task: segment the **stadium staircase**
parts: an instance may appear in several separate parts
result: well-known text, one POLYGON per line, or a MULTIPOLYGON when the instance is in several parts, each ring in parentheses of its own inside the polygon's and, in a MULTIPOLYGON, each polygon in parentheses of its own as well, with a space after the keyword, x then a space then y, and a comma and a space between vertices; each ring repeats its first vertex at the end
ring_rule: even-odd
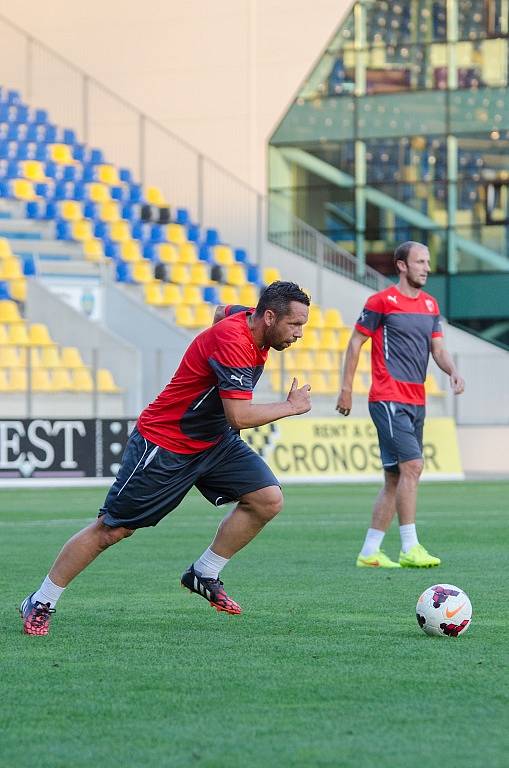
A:
MULTIPOLYGON (((247 252, 222 241, 217 229, 203 229, 191 219, 187 209, 171 207, 158 187, 143 187, 128 169, 109 164, 102 151, 79 142, 73 130, 54 126, 46 110, 28 107, 16 90, 0 90, 0 394, 19 393, 31 387, 33 391, 59 393, 99 392, 114 395, 121 391, 108 368, 97 369, 95 383, 90 366, 84 363, 79 349, 59 346, 42 323, 28 323, 23 316, 28 280, 44 279, 58 268, 58 273, 100 275, 102 270, 114 278, 118 287, 134 295, 150 310, 192 335, 211 324, 215 304, 256 304, 261 287, 281 277, 277 267, 261 268, 250 262, 247 252)), ((340 385, 340 363, 351 332, 338 309, 312 305, 305 335, 296 349, 285 352, 282 367, 277 355, 269 358, 268 375, 272 391, 283 392, 291 375, 310 383, 315 395, 335 395, 340 385)), ((370 380, 370 358, 368 349, 362 353, 353 388, 356 394, 367 394, 370 380)), ((430 375, 426 386, 430 395, 443 396, 435 379, 430 375)))

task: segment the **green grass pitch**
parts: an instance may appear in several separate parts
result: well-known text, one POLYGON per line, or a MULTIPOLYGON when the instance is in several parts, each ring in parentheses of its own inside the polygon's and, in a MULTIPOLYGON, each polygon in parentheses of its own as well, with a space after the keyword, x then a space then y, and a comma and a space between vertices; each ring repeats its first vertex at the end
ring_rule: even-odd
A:
MULTIPOLYGON (((441 568, 431 571, 374 571, 354 568, 376 490, 373 485, 287 487, 285 510, 223 571, 227 589, 245 610, 241 617, 215 613, 202 598, 179 588, 180 573, 207 547, 221 514, 195 493, 155 529, 141 531, 104 554, 73 583, 60 601, 49 638, 24 637, 17 609, 20 599, 37 587, 62 543, 93 517, 106 492, 102 489, 4 490, 0 492, 2 656, 0 764, 6 768, 156 767, 205 766, 209 768, 299 767, 390 768, 417 765, 505 768, 509 761, 509 712, 507 563, 509 536, 507 530, 509 484, 500 483, 422 484, 419 503, 419 532, 422 543, 444 559, 441 568), (415 605, 420 592, 438 581, 459 585, 470 595, 475 613, 471 629, 458 639, 428 637, 416 626, 415 605)), ((396 525, 386 539, 385 549, 395 558, 400 545, 396 525)))

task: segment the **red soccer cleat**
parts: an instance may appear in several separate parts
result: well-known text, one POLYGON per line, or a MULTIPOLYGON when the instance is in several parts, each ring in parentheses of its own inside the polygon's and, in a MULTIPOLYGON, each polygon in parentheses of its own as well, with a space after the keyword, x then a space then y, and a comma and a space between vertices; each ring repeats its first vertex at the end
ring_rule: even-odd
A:
POLYGON ((181 577, 181 585, 193 592, 199 594, 207 600, 219 612, 224 612, 237 615, 241 613, 242 609, 233 599, 228 596, 223 587, 223 582, 217 579, 205 578, 198 575, 195 571, 192 564, 181 577))
POLYGON ((51 617, 55 612, 55 608, 50 608, 49 604, 44 604, 37 601, 32 601, 33 594, 25 598, 19 609, 20 615, 23 620, 23 629, 25 634, 34 635, 47 635, 49 632, 51 617))

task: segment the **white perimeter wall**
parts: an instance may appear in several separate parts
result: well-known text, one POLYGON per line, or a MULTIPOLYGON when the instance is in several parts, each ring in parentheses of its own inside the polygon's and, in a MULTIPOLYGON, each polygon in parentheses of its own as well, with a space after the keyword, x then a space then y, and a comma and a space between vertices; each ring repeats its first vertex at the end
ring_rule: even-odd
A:
POLYGON ((351 5, 349 0, 165 0, 142 3, 131 0, 52 0, 48 3, 23 3, 12 0, 0 0, 0 13, 32 34, 191 143, 203 153, 261 191, 265 188, 265 147, 269 136, 301 82, 351 5))

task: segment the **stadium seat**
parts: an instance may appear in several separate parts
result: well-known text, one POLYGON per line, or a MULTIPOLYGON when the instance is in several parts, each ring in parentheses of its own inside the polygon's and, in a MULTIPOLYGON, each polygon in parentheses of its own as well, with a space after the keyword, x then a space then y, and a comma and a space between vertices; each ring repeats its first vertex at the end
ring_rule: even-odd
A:
POLYGON ((19 279, 23 278, 23 274, 21 264, 17 258, 11 258, 0 261, 0 280, 7 281, 19 279))
POLYGON ((18 305, 14 301, 10 300, 0 300, 0 323, 19 323, 23 322, 23 318, 21 316, 19 312, 18 305))
POLYGON ((9 391, 16 392, 25 392, 27 389, 27 370, 24 368, 14 368, 10 370, 8 383, 8 387, 9 391))
POLYGON ((0 347, 0 368, 12 368, 19 367, 22 363, 19 350, 14 346, 7 345, 3 347, 3 343, 7 344, 8 338, 6 333, 5 340, 0 347))
POLYGON ((323 317, 323 327, 326 328, 336 329, 344 326, 343 318, 342 317, 340 311, 335 308, 328 308, 324 310, 323 317))
POLYGON ((121 218, 118 204, 114 201, 107 201, 105 202, 99 203, 98 218, 102 221, 108 223, 118 222, 121 218))
POLYGON ((174 244, 166 243, 161 243, 155 246, 158 259, 163 263, 174 264, 179 262, 179 252, 177 248, 174 244))
POLYGON ((34 368, 31 372, 31 387, 34 392, 49 392, 53 389, 49 371, 44 368, 34 368))
POLYGON ((194 306, 201 305, 203 301, 202 292, 198 286, 194 285, 184 285, 182 291, 183 303, 194 306))
POLYGON ((309 308, 309 312, 308 321, 306 325, 306 330, 311 328, 316 329, 320 329, 324 327, 324 320, 321 308, 316 305, 311 305, 309 308))
POLYGON ((101 183, 95 182, 91 182, 86 187, 86 193, 87 199, 92 202, 99 203, 104 203, 110 201, 111 197, 109 188, 105 185, 101 183))
POLYGON ((162 306, 164 302, 163 301, 163 297, 162 288, 161 283, 155 282, 144 284, 144 296, 146 303, 152 306, 162 306))
POLYGON ((74 161, 72 156, 70 147, 65 144, 58 143, 54 144, 48 145, 49 158, 54 162, 61 165, 72 165, 74 161))
POLYGON ((8 240, 4 238, 0 238, 0 259, 11 258, 13 255, 11 249, 10 244, 8 240))
POLYGON ((135 262, 132 266, 131 272, 134 282, 143 284, 147 284, 151 283, 154 279, 154 275, 152 269, 152 264, 146 260, 135 262))
POLYGON ((44 169, 44 165, 42 162, 34 160, 27 160, 22 162, 22 171, 24 178, 25 178, 33 182, 42 182, 46 181, 46 177, 44 169))
POLYGON ((239 288, 239 302, 243 305, 249 307, 256 307, 257 302, 259 297, 258 292, 255 287, 251 284, 247 284, 239 288))
POLYGON ((228 266, 234 264, 234 257, 233 250, 229 246, 220 244, 213 246, 212 251, 214 262, 223 266, 228 266))
POLYGON ((10 184, 10 192, 12 197, 19 200, 24 200, 28 201, 33 200, 36 198, 35 188, 32 182, 28 180, 19 178, 11 181, 10 184))
POLYGON ((115 166, 108 164, 104 164, 96 166, 96 171, 97 181, 98 181, 109 186, 115 186, 120 184, 120 180, 117 169, 115 166))
POLYGON ((266 286, 273 282, 281 280, 281 275, 278 269, 273 267, 267 267, 263 269, 263 282, 266 286))
POLYGON ((211 326, 213 318, 214 313, 214 309, 211 305, 207 304, 201 304, 195 307, 194 321, 195 327, 202 328, 211 326))
POLYGON ((100 368, 97 370, 96 381, 97 390, 102 393, 117 393, 122 390, 116 385, 112 374, 109 369, 100 368))
POLYGON ((41 348, 40 353, 40 362, 41 366, 49 369, 53 369, 60 368, 62 364, 60 353, 58 347, 54 345, 50 346, 45 346, 41 348))
POLYGON ((27 346, 30 342, 26 326, 24 323, 12 323, 8 329, 8 343, 13 345, 20 346, 27 346))
POLYGON ((363 374, 357 371, 354 377, 352 389, 355 394, 368 394, 370 388, 366 384, 363 374))
POLYGON ((185 244, 187 240, 186 230, 184 226, 177 224, 173 223, 166 226, 166 239, 170 242, 179 245, 185 244))
POLYGON ((11 298, 18 302, 25 303, 27 296, 27 281, 23 276, 18 278, 10 279, 8 284, 11 298))
POLYGON ((79 351, 76 347, 63 347, 61 351, 61 358, 62 366, 71 369, 83 368, 84 364, 79 351))
POLYGON ((178 325, 185 327, 192 327, 194 324, 194 315, 191 307, 187 305, 182 304, 175 307, 175 320, 178 325))
POLYGON ((246 275, 245 270, 243 265, 239 263, 240 264, 233 264, 230 266, 226 267, 226 282, 230 285, 234 286, 241 287, 246 285, 246 275))
POLYGON ((204 286, 208 285, 209 281, 209 276, 207 267, 205 263, 199 262, 190 266, 190 282, 194 285, 204 286))
POLYGON ((114 242, 125 243, 131 240, 131 231, 129 225, 126 221, 117 221, 119 222, 114 222, 110 225, 109 234, 110 239, 114 242))
POLYGON ((170 283, 166 283, 168 284, 163 284, 162 289, 163 304, 166 306, 171 305, 176 305, 182 303, 182 292, 181 288, 177 285, 170 283))
MULTIPOLYGON (((151 263, 147 260, 143 260, 141 250, 138 242, 134 240, 129 240, 120 244, 120 255, 122 260, 128 262, 137 262, 144 261, 148 268, 151 263)), ((153 273, 150 279, 153 280, 153 273)))
POLYGON ((228 285, 223 285, 218 288, 219 300, 220 304, 231 305, 235 305, 239 303, 239 295, 238 290, 236 287, 228 285))
POLYGON ((103 244, 101 240, 97 238, 93 238, 87 241, 84 241, 83 245, 84 253, 86 260, 96 262, 104 260, 104 251, 103 244))
POLYGON ((91 225, 89 221, 85 220, 71 222, 71 235, 72 239, 82 242, 87 241, 93 239, 93 233, 91 225))
POLYGON ((92 392, 94 389, 94 385, 90 369, 82 367, 84 368, 73 368, 71 374, 71 387, 73 391, 80 392, 92 392))
POLYGON ((198 261, 198 257, 196 245, 193 243, 187 242, 181 244, 179 248, 178 257, 179 263, 188 264, 194 264, 198 261))
POLYGON ((83 220, 83 211, 80 203, 76 201, 70 200, 66 200, 59 204, 60 206, 60 215, 63 220, 75 222, 83 220))
POLYGON ((153 186, 148 186, 145 191, 145 198, 147 203, 158 206, 167 205, 165 198, 161 190, 157 187, 153 186))
POLYGON ((53 346, 54 343, 50 336, 47 326, 41 323, 34 323, 30 325, 29 334, 29 342, 34 346, 53 346))
POLYGON ((61 367, 62 368, 57 368, 52 371, 51 377, 52 391, 71 391, 73 388, 71 376, 70 372, 67 368, 61 367))
POLYGON ((185 285, 191 283, 191 278, 190 269, 186 265, 176 264, 172 264, 170 267, 170 278, 172 282, 178 285, 185 285))

